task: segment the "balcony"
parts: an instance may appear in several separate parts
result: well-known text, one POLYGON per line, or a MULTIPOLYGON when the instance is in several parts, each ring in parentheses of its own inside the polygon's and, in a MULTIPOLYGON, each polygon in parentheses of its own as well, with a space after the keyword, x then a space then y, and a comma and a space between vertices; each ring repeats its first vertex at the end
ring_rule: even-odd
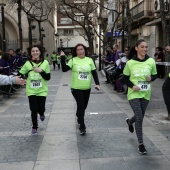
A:
POLYGON ((151 3, 152 2, 146 2, 148 3, 147 8, 147 9, 144 7, 145 3, 144 5, 144 1, 141 2, 132 8, 130 10, 131 15, 133 20, 138 19, 140 19, 142 17, 148 17, 152 16, 151 3))
MULTIPOLYGON (((143 3, 145 2, 143 1, 141 2, 132 8, 130 10, 131 15, 131 19, 132 27, 134 28, 138 26, 138 24, 142 25, 152 20, 153 18, 153 13, 151 8, 151 4, 153 3, 146 1, 148 2, 143 3), (146 3, 148 4, 145 4, 146 3)), ((120 29, 122 25, 122 16, 120 16, 118 23, 118 29, 120 29)), ((126 22, 127 20, 126 15, 124 19, 126 22)))

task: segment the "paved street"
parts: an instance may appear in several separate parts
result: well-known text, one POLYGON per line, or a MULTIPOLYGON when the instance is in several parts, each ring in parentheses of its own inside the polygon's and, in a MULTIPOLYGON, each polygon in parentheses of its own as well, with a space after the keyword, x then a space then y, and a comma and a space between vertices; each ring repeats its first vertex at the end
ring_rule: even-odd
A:
POLYGON ((49 82, 49 94, 47 98, 46 109, 46 118, 44 122, 39 121, 38 135, 31 137, 31 125, 30 112, 27 98, 25 94, 25 88, 19 89, 9 100, 1 97, 0 106, 0 170, 88 170, 164 170, 169 170, 170 164, 170 122, 164 119, 167 115, 161 91, 162 84, 164 80, 158 79, 153 83, 152 94, 152 98, 149 104, 144 121, 144 140, 148 153, 145 157, 139 154, 137 148, 138 147, 136 133, 130 134, 124 119, 133 115, 133 113, 124 94, 115 92, 111 84, 105 84, 105 79, 99 72, 99 76, 101 84, 101 91, 97 92, 93 86, 89 103, 86 113, 85 119, 87 130, 86 136, 80 136, 75 116, 76 104, 69 89, 70 76, 70 72, 63 73, 59 70, 51 70, 52 78, 49 82))

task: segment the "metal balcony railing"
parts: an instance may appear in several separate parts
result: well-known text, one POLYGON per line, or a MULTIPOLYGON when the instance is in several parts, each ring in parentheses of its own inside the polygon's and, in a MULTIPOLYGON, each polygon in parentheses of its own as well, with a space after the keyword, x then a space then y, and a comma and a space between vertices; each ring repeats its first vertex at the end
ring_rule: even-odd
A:
POLYGON ((144 16, 151 16, 152 14, 151 6, 151 2, 148 1, 147 3, 148 3, 145 9, 144 5, 144 1, 143 1, 141 2, 132 8, 130 10, 131 15, 132 19, 138 19, 144 16))
MULTIPOLYGON (((143 17, 150 18, 148 17, 153 16, 153 13, 151 9, 151 4, 153 4, 149 1, 145 2, 146 4, 147 2, 147 6, 145 3, 144 5, 144 1, 141 2, 132 8, 130 10, 131 15, 131 19, 132 21, 137 20, 139 20, 143 17)), ((118 20, 117 25, 117 26, 119 30, 122 26, 122 16, 120 16, 118 20)), ((124 21, 126 22, 127 20, 126 16, 126 12, 125 11, 124 21)))

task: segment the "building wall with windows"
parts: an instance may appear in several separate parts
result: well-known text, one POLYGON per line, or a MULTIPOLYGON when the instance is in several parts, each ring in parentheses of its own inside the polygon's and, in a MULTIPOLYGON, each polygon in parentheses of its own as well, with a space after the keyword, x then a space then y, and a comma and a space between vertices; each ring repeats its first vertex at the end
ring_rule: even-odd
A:
MULTIPOLYGON (((5 7, 4 8, 5 24, 5 28, 6 46, 6 50, 10 49, 14 49, 15 51, 18 47, 19 49, 19 36, 18 23, 18 19, 17 6, 12 6, 8 4, 7 3, 5 7)), ((45 37, 43 37, 43 43, 48 53, 52 53, 53 50, 55 50, 55 41, 54 34, 55 32, 54 27, 54 23, 53 19, 54 17, 54 13, 52 12, 49 17, 47 21, 42 22, 42 26, 44 30, 43 34, 45 34, 45 37)), ((29 45, 28 26, 27 17, 25 13, 23 12, 22 11, 21 18, 22 29, 23 43, 23 53, 27 49, 29 45)), ((40 43, 39 38, 39 34, 38 25, 36 21, 32 21, 32 24, 36 26, 34 30, 32 30, 33 45, 34 44, 38 44, 40 43)), ((2 28, 1 26, 0 29, 0 47, 2 50, 2 28)), ((2 26, 2 24, 0 20, 0 25, 2 26)), ((1 19, 1 14, 0 17, 1 19)))

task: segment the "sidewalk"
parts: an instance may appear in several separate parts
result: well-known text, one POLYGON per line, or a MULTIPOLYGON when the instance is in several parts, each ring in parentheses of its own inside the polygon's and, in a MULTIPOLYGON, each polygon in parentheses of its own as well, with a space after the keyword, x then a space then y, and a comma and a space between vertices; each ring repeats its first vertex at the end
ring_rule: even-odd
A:
POLYGON ((144 140, 148 154, 142 157, 138 152, 136 134, 129 133, 125 120, 127 116, 132 117, 133 113, 124 94, 115 92, 111 84, 105 84, 105 79, 99 72, 99 76, 101 84, 101 91, 97 92, 93 86, 89 103, 86 113, 85 119, 87 130, 86 136, 80 136, 75 116, 76 104, 69 89, 70 77, 70 72, 64 73, 57 70, 52 72, 52 78, 49 82, 49 93, 46 106, 46 119, 43 123, 39 121, 39 132, 37 136, 30 136, 31 126, 30 113, 28 104, 28 100, 25 94, 25 89, 22 89, 8 100, 2 104, 1 100, 0 121, 0 169, 5 170, 93 170, 148 170, 152 169, 157 170, 169 170, 170 162, 170 123, 163 118, 167 115, 161 92, 162 84, 164 80, 158 78, 153 84, 153 89, 152 98, 147 110, 144 122, 144 140))

